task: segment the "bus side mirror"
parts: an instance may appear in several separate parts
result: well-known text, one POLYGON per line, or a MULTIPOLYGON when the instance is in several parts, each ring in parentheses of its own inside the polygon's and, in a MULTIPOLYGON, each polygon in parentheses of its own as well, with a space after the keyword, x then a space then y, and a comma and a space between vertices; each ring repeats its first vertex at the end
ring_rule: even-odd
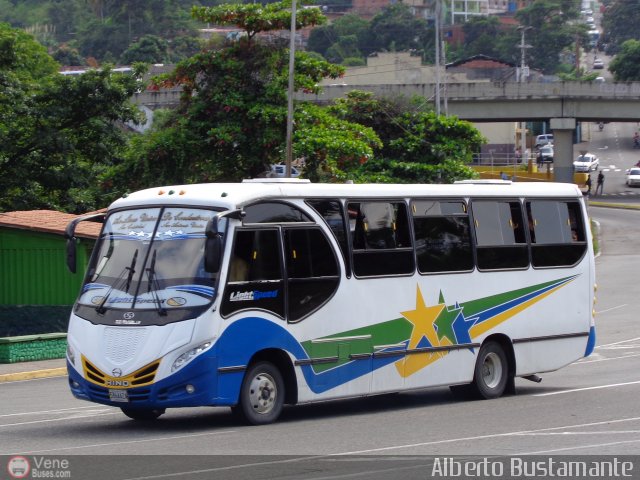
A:
POLYGON ((205 242, 204 263, 205 271, 209 273, 217 273, 220 268, 222 245, 222 240, 220 234, 216 234, 210 237, 208 235, 205 242))
POLYGON ((218 230, 219 215, 215 215, 208 223, 205 232, 206 236, 204 258, 204 267, 206 272, 211 273, 217 273, 220 267, 222 248, 222 237, 218 230))
POLYGON ((77 269, 76 250, 76 237, 72 237, 67 239, 66 244, 66 264, 68 269, 71 273, 75 274, 77 269))
POLYGON ((217 273, 220 268, 223 244, 222 235, 219 231, 219 222, 225 217, 240 219, 244 217, 244 211, 241 209, 222 212, 214 216, 207 224, 205 232, 206 236, 204 258, 204 268, 207 273, 217 273))
POLYGON ((64 237, 67 239, 66 244, 66 263, 67 267, 71 273, 75 274, 77 270, 77 239, 75 236, 75 231, 77 224, 83 221, 94 220, 104 221, 105 213, 101 212, 102 213, 92 214, 85 216, 76 218, 69 222, 65 230, 64 237))

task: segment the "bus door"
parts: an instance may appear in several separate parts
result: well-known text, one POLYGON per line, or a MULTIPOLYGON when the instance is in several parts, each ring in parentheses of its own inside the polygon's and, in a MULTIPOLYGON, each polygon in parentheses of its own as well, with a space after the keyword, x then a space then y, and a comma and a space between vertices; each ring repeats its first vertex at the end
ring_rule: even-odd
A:
MULTIPOLYGON (((318 332, 341 328, 341 323, 334 313, 339 306, 327 306, 338 289, 340 281, 340 271, 336 254, 323 230, 319 226, 306 224, 293 226, 255 227, 236 229, 229 265, 228 279, 221 314, 226 317, 239 313, 249 314, 253 317, 261 317, 270 313, 282 322, 274 321, 258 322, 260 331, 247 333, 246 337, 254 338, 254 346, 247 344, 243 347, 247 350, 266 348, 282 349, 291 354, 303 369, 306 381, 313 390, 317 392, 336 386, 346 377, 344 363, 351 360, 352 353, 363 350, 350 341, 346 343, 329 339, 318 339, 318 332)), ((371 366, 366 364, 365 369, 369 372, 371 366)))

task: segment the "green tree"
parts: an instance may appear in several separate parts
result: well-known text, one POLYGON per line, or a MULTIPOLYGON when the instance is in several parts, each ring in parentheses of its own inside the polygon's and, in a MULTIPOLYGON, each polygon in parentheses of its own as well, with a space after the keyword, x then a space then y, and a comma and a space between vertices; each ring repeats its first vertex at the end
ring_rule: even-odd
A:
POLYGON ((307 50, 319 53, 325 57, 327 51, 331 46, 339 41, 341 37, 355 36, 358 40, 359 45, 368 27, 369 22, 353 14, 345 14, 328 25, 322 25, 315 28, 311 31, 308 42, 307 50))
POLYGON ((145 35, 138 41, 130 45, 123 53, 120 59, 122 64, 130 64, 135 62, 156 63, 163 63, 168 61, 168 43, 160 37, 153 35, 145 35))
MULTIPOLYGON (((238 41, 229 43, 221 50, 201 52, 177 65, 175 71, 157 81, 158 85, 181 85, 183 89, 182 104, 172 115, 164 128, 135 141, 134 148, 123 167, 113 173, 121 178, 137 177, 141 183, 212 181, 232 181, 261 174, 272 164, 284 160, 289 52, 285 45, 255 41, 258 32, 289 28, 291 19, 290 1, 267 4, 224 5, 210 8, 194 7, 194 15, 200 20, 217 24, 231 24, 242 28, 247 34, 238 41)), ((320 125, 329 125, 330 121, 311 106, 296 112, 295 140, 294 151, 298 154, 310 155, 311 176, 327 171, 329 175, 341 174, 340 167, 349 164, 349 160, 338 157, 339 149, 328 135, 311 138, 301 147, 308 137, 317 134, 320 125), (321 138, 334 144, 320 148, 317 141, 321 138), (319 166, 322 161, 328 165, 324 170, 319 166), (313 139, 315 148, 308 147, 313 139)), ((343 69, 300 50, 295 56, 295 88, 313 93, 319 90, 318 83, 325 77, 338 77, 343 69)), ((333 129, 345 137, 351 131, 353 152, 368 154, 375 139, 342 125, 333 129)), ((297 16, 297 28, 324 22, 324 18, 318 9, 302 9, 297 16)))
POLYGON ((365 56, 378 51, 404 51, 414 49, 420 49, 428 40, 427 36, 429 31, 426 21, 415 17, 408 5, 401 3, 397 3, 386 7, 371 20, 368 30, 361 37, 360 49, 365 56))
POLYGON ((376 132, 382 143, 374 152, 374 158, 362 164, 356 169, 350 172, 350 177, 359 182, 365 181, 411 183, 423 183, 450 182, 461 179, 472 178, 475 174, 467 165, 485 140, 472 124, 452 117, 438 116, 433 111, 423 112, 419 99, 389 98, 376 99, 370 92, 351 91, 345 99, 338 100, 332 108, 332 112, 341 118, 369 127, 376 132))
MULTIPOLYGON (((501 26, 498 17, 494 16, 486 17, 475 17, 464 23, 462 27, 465 41, 459 54, 461 58, 469 57, 480 54, 500 59, 504 59, 505 52, 500 49, 500 44, 497 40, 505 35, 505 28, 501 26)), ((515 46, 510 49, 515 50, 515 46)))
POLYGON ((304 104, 297 109, 295 118, 296 124, 294 150, 297 158, 305 158, 305 176, 313 181, 344 181, 352 178, 352 173, 358 170, 361 165, 373 158, 374 148, 382 148, 382 143, 372 128, 339 118, 331 114, 331 110, 311 104, 304 104))
POLYGON ((0 177, 0 211, 46 208, 75 212, 82 212, 104 206, 107 202, 101 195, 99 178, 108 165, 118 161, 126 142, 126 137, 118 123, 137 119, 137 108, 129 103, 129 99, 139 87, 137 80, 129 75, 113 74, 109 69, 92 71, 76 77, 57 74, 57 65, 34 39, 20 31, 0 24, 0 168, 3 173, 0 177))
POLYGON ((527 50, 527 62, 530 67, 536 68, 548 73, 554 73, 559 64, 558 60, 560 52, 574 43, 577 36, 584 32, 584 26, 571 23, 579 16, 578 5, 572 0, 537 0, 529 6, 517 12, 516 17, 524 27, 531 27, 527 30, 525 42, 533 47, 527 50))
POLYGON ((609 70, 613 75, 615 81, 640 81, 640 41, 631 39, 626 41, 622 44, 619 52, 609 64, 609 70))
POLYGON ((610 53, 617 53, 621 48, 623 43, 628 40, 640 40, 640 33, 637 28, 640 22, 640 9, 637 2, 617 0, 611 3, 606 9, 602 18, 602 26, 606 36, 607 50, 610 53))

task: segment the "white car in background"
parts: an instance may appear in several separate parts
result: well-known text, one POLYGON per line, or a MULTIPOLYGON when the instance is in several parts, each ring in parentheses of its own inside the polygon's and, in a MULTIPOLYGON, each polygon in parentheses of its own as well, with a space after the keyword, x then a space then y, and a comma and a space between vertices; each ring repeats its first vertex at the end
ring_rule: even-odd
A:
POLYGON ((553 134, 544 134, 536 136, 535 145, 534 143, 535 148, 539 149, 541 146, 549 144, 553 144, 554 140, 554 138, 553 134))
POLYGON ((576 172, 589 172, 593 171, 598 170, 599 166, 599 159, 594 154, 586 153, 578 156, 574 162, 574 168, 576 172))
POLYGON ((636 186, 640 185, 640 168, 638 167, 632 167, 634 168, 627 169, 626 172, 626 185, 629 186, 636 186))
MULTIPOLYGON (((284 178, 286 174, 286 165, 282 164, 272 164, 271 167, 270 172, 268 172, 267 176, 273 178, 284 178)), ((295 178, 299 177, 301 172, 295 167, 291 165, 291 178, 295 178)))

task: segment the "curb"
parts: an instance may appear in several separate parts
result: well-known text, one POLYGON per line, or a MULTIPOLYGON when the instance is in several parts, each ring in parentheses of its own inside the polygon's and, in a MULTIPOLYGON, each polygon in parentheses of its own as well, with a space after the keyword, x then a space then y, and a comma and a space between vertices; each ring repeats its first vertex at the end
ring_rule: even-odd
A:
POLYGON ((61 367, 59 368, 55 368, 24 372, 19 372, 7 374, 0 374, 0 383, 12 382, 17 381, 46 378, 65 376, 67 375, 67 367, 61 367))
POLYGON ((593 206, 609 208, 627 209, 638 210, 640 209, 640 204, 613 203, 597 201, 589 201, 588 204, 589 206, 593 206))

